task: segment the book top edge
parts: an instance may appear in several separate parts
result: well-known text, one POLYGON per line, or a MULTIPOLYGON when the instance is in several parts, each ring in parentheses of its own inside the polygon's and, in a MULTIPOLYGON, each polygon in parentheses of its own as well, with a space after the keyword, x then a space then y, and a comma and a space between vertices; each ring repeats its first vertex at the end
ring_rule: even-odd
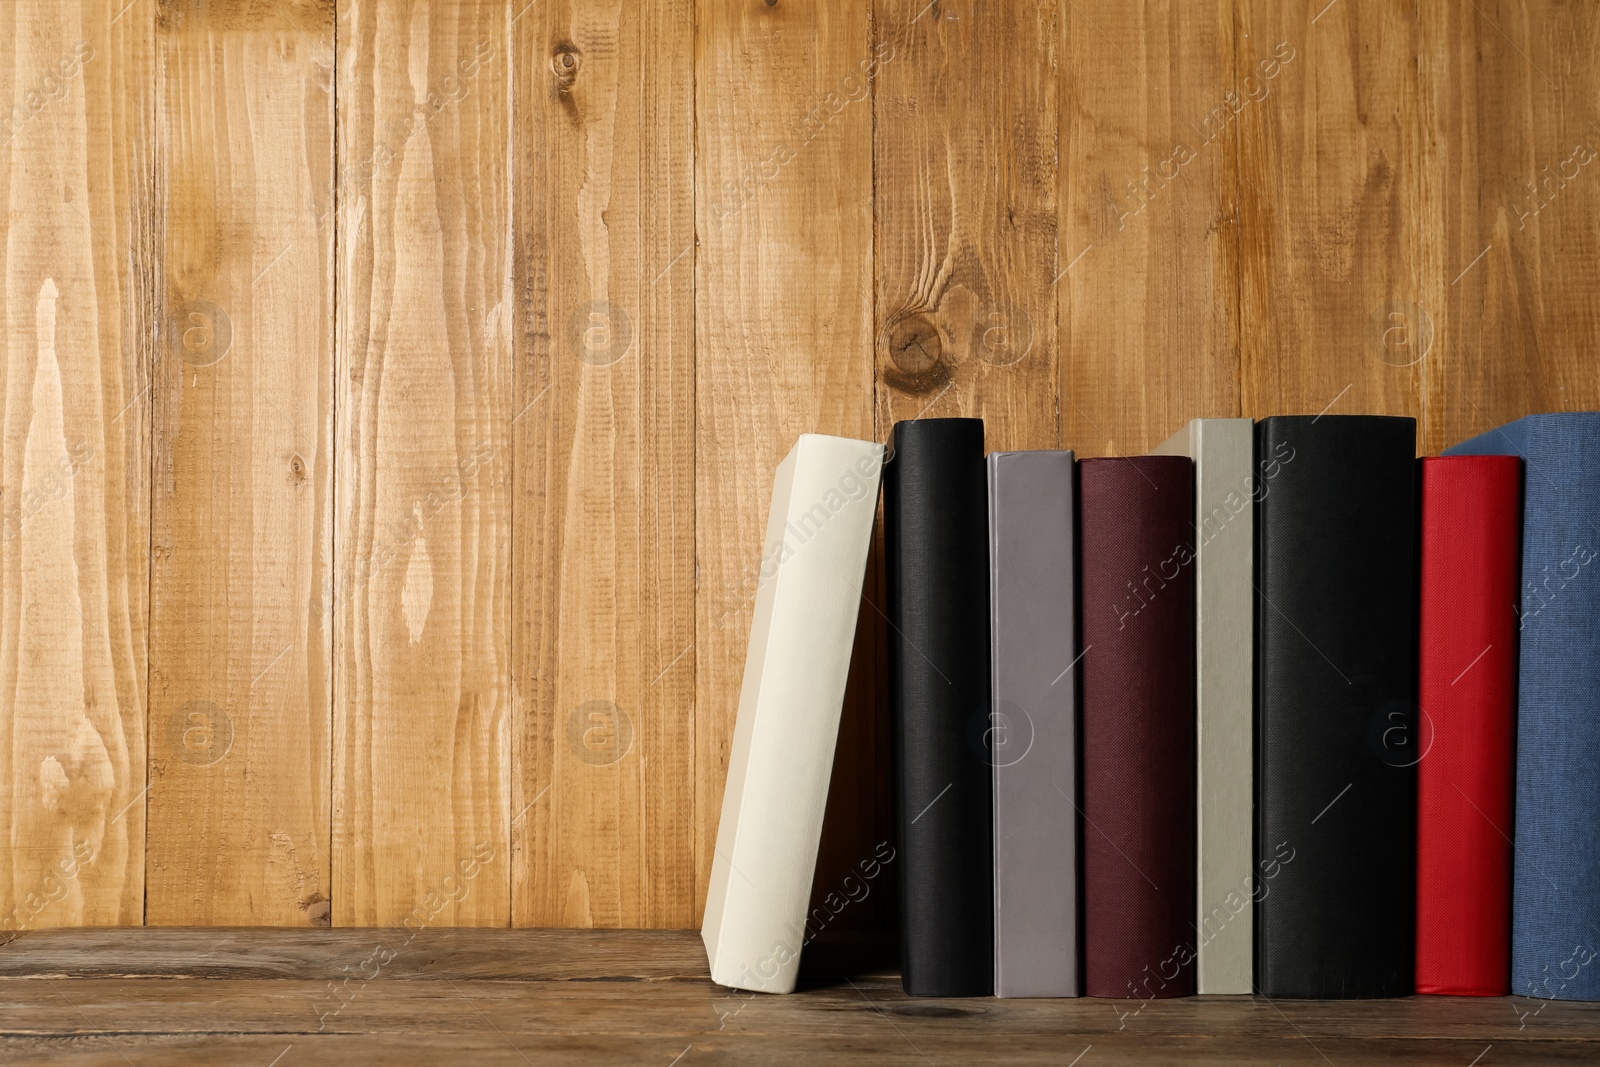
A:
POLYGON ((1046 459, 1057 461, 1065 460, 1070 461, 1075 458, 1075 452, 1070 449, 1058 450, 1046 449, 1039 450, 997 451, 989 453, 987 459, 991 465, 1001 462, 1016 459, 1025 459, 1032 458, 1036 461, 1042 461, 1046 459))
POLYGON ((1112 465, 1125 465, 1158 467, 1182 464, 1193 466, 1193 459, 1186 454, 1152 454, 1146 455, 1119 457, 1087 457, 1077 461, 1082 465, 1102 467, 1112 465))
POLYGON ((1600 421, 1600 411, 1561 411, 1555 412, 1532 413, 1499 425, 1498 430, 1515 426, 1554 422, 1587 422, 1600 421))
POLYGON ((1414 427, 1418 421, 1415 417, 1352 413, 1353 414, 1283 414, 1267 416, 1259 420, 1257 424, 1268 424, 1301 423, 1308 424, 1324 421, 1347 424, 1357 422, 1396 424, 1405 423, 1414 427))
POLYGON ((1525 416, 1465 439, 1443 450, 1443 455, 1449 457, 1476 455, 1510 455, 1527 457, 1530 453, 1539 454, 1544 462, 1557 458, 1581 463, 1591 458, 1596 440, 1600 438, 1600 412, 1557 412, 1525 416))
POLYGON ((1524 462, 1521 456, 1515 453, 1495 453, 1425 456, 1419 459, 1424 466, 1440 465, 1445 466, 1521 466, 1524 462))
POLYGON ((1222 426, 1238 425, 1243 426, 1252 426, 1256 420, 1246 417, 1204 417, 1191 419, 1183 423, 1175 433, 1180 433, 1193 427, 1222 426))
POLYGON ((933 426, 943 424, 975 424, 981 427, 984 423, 983 418, 967 417, 931 417, 927 418, 903 419, 894 423, 894 428, 918 426, 933 426))
POLYGON ((798 436, 795 447, 797 448, 809 444, 830 444, 856 446, 869 450, 875 449, 881 450, 885 447, 880 443, 868 440, 816 433, 803 433, 798 436))

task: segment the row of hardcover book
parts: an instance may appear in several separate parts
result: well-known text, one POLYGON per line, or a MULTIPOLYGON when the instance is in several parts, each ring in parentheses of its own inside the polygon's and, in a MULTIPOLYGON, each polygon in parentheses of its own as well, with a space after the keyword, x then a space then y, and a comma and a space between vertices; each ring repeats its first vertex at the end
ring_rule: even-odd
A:
POLYGON ((985 454, 981 420, 933 419, 897 423, 888 446, 806 434, 777 471, 703 931, 715 981, 747 990, 792 991, 801 951, 831 915, 808 904, 864 573, 882 480, 903 983, 909 995, 1152 998, 1212 993, 1304 998, 1520 994, 1547 999, 1600 999, 1600 451, 1600 414, 1528 416, 1419 462, 1411 418, 1327 415, 1193 421, 1150 456, 1076 460, 1069 450, 985 454))

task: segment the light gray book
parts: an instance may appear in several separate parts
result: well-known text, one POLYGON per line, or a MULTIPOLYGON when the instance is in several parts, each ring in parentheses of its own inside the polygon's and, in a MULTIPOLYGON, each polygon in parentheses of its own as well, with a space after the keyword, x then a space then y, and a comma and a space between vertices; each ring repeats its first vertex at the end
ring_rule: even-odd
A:
POLYGON ((712 980, 727 987, 786 994, 795 988, 801 951, 814 931, 806 912, 817 858, 885 452, 882 444, 806 433, 777 468, 762 556, 743 679, 702 928, 712 980))
POLYGON ((989 719, 973 742, 993 763, 995 990, 1000 997, 1067 997, 1079 995, 1076 737, 1077 725, 1074 457, 1071 451, 992 453, 988 458, 992 668, 989 719))
POLYGON ((1253 897, 1269 887, 1258 886, 1252 859, 1253 754, 1252 747, 1254 500, 1271 488, 1256 483, 1252 419, 1195 419, 1152 452, 1192 458, 1195 465, 1195 580, 1196 586, 1197 782, 1196 915, 1197 991, 1202 994, 1248 994, 1252 992, 1253 897))

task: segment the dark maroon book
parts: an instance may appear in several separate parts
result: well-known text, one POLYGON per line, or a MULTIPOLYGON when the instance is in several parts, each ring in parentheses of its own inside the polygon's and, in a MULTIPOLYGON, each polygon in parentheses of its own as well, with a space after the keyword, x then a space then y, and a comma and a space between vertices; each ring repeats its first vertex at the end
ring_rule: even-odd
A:
POLYGON ((1185 456, 1086 459, 1079 463, 1082 769, 1085 993, 1089 996, 1140 1000, 1191 995, 1195 992, 1194 908, 1196 831, 1195 578, 1192 461, 1185 456))

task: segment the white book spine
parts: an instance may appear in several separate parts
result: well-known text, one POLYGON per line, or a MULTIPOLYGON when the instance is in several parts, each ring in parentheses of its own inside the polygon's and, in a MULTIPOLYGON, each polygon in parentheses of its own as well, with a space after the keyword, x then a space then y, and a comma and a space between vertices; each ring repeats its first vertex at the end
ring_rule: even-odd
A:
POLYGON ((734 988, 779 993, 793 992, 806 935, 806 912, 817 855, 876 506, 884 448, 874 443, 807 433, 777 468, 702 931, 714 982, 734 988))
POLYGON ((1253 990, 1253 898, 1258 889, 1252 854, 1253 755, 1252 747, 1254 499, 1264 488, 1256 485, 1252 420, 1242 419, 1196 419, 1152 452, 1157 454, 1189 456, 1195 464, 1197 775, 1196 921, 1197 991, 1202 994, 1250 994, 1253 990))

